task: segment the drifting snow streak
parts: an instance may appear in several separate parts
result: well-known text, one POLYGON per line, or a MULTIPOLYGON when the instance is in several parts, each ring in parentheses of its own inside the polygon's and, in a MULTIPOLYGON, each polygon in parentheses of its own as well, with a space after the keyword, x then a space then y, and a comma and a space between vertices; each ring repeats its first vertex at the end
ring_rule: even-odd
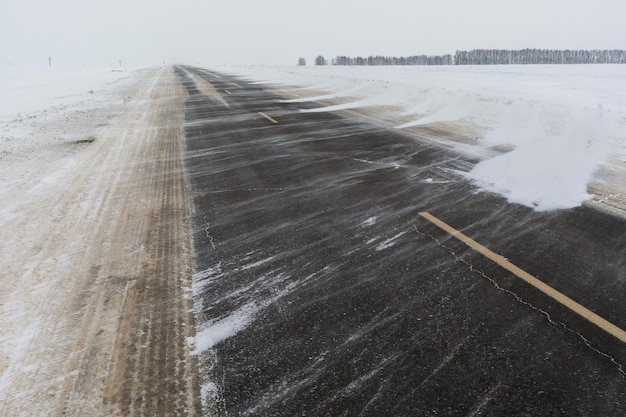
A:
POLYGON ((374 106, 383 104, 379 100, 371 99, 367 99, 363 100, 355 101, 331 106, 315 108, 311 109, 304 109, 300 111, 303 113, 315 113, 332 112, 357 108, 363 107, 374 106))
POLYGON ((320 96, 308 97, 300 98, 285 100, 279 100, 279 102, 284 103, 299 103, 315 101, 322 100, 326 100, 340 97, 344 96, 344 94, 338 93, 333 93, 335 94, 318 95, 320 96))
POLYGON ((396 127, 398 129, 402 129, 417 126, 421 126, 439 122, 447 122, 460 120, 468 116, 472 111, 473 104, 465 100, 459 100, 448 105, 421 119, 403 124, 396 127))
POLYGON ((380 251, 381 251, 390 247, 394 246, 397 240, 398 239, 402 236, 408 232, 404 231, 382 242, 376 246, 375 250, 380 251))
POLYGON ((223 340, 232 336, 244 328, 250 323, 257 312, 265 306, 259 305, 253 302, 245 305, 228 316, 220 320, 208 323, 204 329, 197 333, 195 337, 189 341, 196 345, 193 354, 198 354, 204 352, 223 340))
MULTIPOLYGON (((295 288, 295 285, 287 285, 284 290, 280 291, 274 296, 264 300, 256 300, 248 302, 227 316, 219 319, 210 321, 200 325, 201 329, 195 336, 188 338, 188 343, 194 347, 193 354, 197 355, 209 350, 222 341, 233 336, 248 326, 259 312, 285 295, 295 288)), ((245 288, 236 290, 222 298, 224 299, 235 298, 244 296, 246 292, 251 291, 258 296, 257 292, 267 288, 275 287, 278 283, 283 282, 289 278, 286 274, 281 274, 275 275, 271 273, 263 276, 245 288)), ((195 308, 196 312, 201 310, 201 303, 196 301, 195 308)))
POLYGON ((194 297, 200 296, 205 287, 215 280, 221 273, 221 262, 214 267, 209 268, 198 272, 193 275, 191 289, 192 287, 192 293, 194 297))
POLYGON ((275 256, 272 256, 242 267, 242 270, 248 270, 250 269, 259 267, 270 262, 274 259, 275 259, 275 256))
POLYGON ((374 225, 377 221, 377 217, 376 216, 372 216, 365 220, 362 224, 364 226, 370 226, 374 225))
POLYGON ((369 164, 382 166, 394 168, 394 169, 401 168, 407 168, 407 166, 396 162, 381 162, 373 161, 357 158, 352 158, 353 160, 369 164))

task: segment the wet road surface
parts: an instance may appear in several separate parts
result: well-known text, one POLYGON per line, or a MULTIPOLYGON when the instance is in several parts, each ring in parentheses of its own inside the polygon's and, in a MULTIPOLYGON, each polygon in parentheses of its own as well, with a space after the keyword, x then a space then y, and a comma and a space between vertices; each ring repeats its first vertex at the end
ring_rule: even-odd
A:
POLYGON ((365 122, 330 113, 303 113, 299 109, 314 108, 315 104, 290 104, 260 85, 195 68, 180 67, 176 70, 189 95, 185 104, 186 169, 192 185, 195 205, 194 234, 196 255, 195 292, 201 326, 210 337, 201 356, 204 403, 217 408, 217 415, 272 416, 494 416, 511 415, 626 416, 626 344, 535 288, 418 214, 430 213, 622 330, 626 328, 626 221, 587 208, 541 213, 476 190, 459 174, 470 170, 472 161, 438 147, 365 122))

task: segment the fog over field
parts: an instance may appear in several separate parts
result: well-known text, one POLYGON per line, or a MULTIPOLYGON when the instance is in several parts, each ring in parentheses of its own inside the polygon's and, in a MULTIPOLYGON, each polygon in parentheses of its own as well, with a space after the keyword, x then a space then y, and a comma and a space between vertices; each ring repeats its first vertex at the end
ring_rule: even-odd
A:
POLYGON ((584 0, 529 0, 522 2, 441 0, 436 2, 403 0, 358 0, 302 2, 271 0, 260 2, 250 0, 218 1, 185 0, 174 2, 162 0, 150 1, 100 0, 84 3, 68 0, 45 2, 34 0, 6 0, 0 6, 0 69, 11 64, 15 66, 46 66, 50 55, 55 66, 119 66, 141 66, 175 62, 202 65, 235 64, 292 65, 300 56, 312 62, 319 53, 330 58, 339 55, 357 56, 380 55, 405 56, 419 54, 452 54, 456 51, 480 48, 513 49, 536 48, 559 49, 623 49, 626 30, 623 21, 626 5, 618 0, 600 0, 592 2, 584 0))

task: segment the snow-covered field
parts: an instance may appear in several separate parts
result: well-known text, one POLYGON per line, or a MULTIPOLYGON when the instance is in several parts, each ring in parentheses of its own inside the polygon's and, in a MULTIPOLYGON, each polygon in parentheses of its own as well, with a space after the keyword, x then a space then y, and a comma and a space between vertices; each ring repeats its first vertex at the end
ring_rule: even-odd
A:
POLYGON ((9 117, 16 118, 20 113, 23 117, 38 110, 45 110, 50 106, 68 105, 88 98, 88 93, 102 88, 102 84, 115 81, 128 76, 129 71, 115 70, 108 68, 51 68, 27 69, 14 67, 0 70, 0 116, 0 120, 9 117))
POLYGON ((625 209, 626 202, 626 65, 538 65, 530 66, 293 67, 223 67, 215 69, 276 86, 294 95, 294 102, 312 100, 319 101, 328 106, 317 111, 350 110, 393 127, 431 139, 478 159, 474 168, 464 175, 483 189, 504 195, 509 201, 526 205, 541 211, 575 207, 586 201, 593 201, 609 208, 625 209))

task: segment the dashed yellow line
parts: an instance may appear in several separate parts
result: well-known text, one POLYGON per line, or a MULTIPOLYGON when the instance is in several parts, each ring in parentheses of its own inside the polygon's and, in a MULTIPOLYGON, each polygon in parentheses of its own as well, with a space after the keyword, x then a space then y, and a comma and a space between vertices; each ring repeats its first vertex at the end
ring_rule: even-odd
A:
POLYGON ((587 320, 594 324, 623 342, 626 343, 626 332, 575 301, 556 290, 510 262, 504 257, 493 252, 434 216, 427 212, 420 212, 419 215, 464 243, 468 246, 482 254, 502 267, 511 272, 526 282, 587 320))
POLYGON ((268 120, 275 124, 276 124, 280 123, 274 119, 266 114, 262 112, 258 112, 259 114, 268 120))

